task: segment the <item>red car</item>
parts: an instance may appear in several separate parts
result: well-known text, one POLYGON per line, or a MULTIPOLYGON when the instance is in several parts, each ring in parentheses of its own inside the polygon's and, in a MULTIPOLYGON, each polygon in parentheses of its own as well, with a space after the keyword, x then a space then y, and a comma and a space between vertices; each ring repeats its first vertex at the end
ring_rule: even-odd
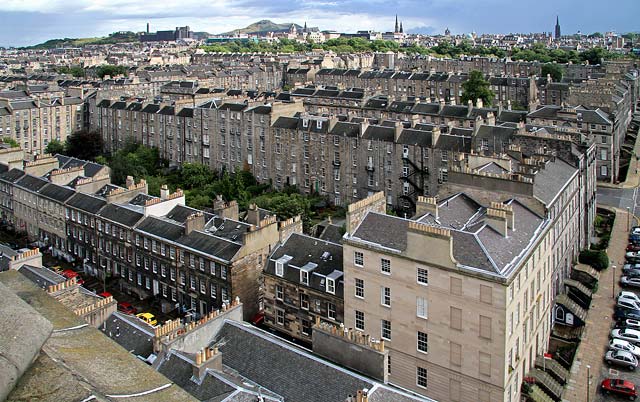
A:
POLYGON ((119 311, 125 314, 134 315, 137 313, 137 309, 127 302, 119 302, 117 305, 118 311, 119 311))
POLYGON ((640 244, 637 244, 629 243, 627 247, 626 246, 626 251, 640 251, 640 244))
POLYGON ((630 400, 635 400, 637 397, 637 390, 635 385, 633 382, 621 379, 613 379, 609 378, 604 380, 601 384, 601 389, 604 394, 612 394, 620 396, 626 397, 630 400))
POLYGON ((59 273, 67 279, 70 279, 75 277, 77 279, 77 283, 81 285, 85 282, 84 281, 80 275, 80 274, 70 269, 66 269, 59 273))

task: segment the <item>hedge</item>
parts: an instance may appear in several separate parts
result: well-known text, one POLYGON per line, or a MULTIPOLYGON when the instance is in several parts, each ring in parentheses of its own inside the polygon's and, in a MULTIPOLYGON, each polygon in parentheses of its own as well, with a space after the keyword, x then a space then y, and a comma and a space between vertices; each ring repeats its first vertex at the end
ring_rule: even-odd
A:
POLYGON ((599 250, 583 250, 579 255, 579 262, 584 264, 588 264, 598 271, 605 269, 609 266, 609 259, 605 251, 599 250))

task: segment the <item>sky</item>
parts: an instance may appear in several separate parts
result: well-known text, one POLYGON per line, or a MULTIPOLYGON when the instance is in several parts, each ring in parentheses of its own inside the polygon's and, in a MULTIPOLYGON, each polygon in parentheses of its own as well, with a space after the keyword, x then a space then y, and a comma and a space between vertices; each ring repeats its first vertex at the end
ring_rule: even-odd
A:
POLYGON ((115 31, 144 31, 148 21, 151 25, 151 31, 173 29, 177 26, 189 25, 192 30, 219 33, 241 28, 259 20, 268 19, 278 23, 297 23, 340 32, 353 32, 360 30, 388 31, 393 29, 396 12, 403 23, 405 32, 430 34, 441 33, 448 27, 454 33, 521 33, 553 31, 557 14, 564 34, 614 31, 621 33, 640 30, 637 17, 640 12, 640 0, 538 0, 534 2, 514 0, 273 0, 266 1, 248 0, 184 0, 172 1, 122 0, 1 0, 0 5, 0 46, 22 46, 36 44, 49 39, 103 36, 115 31))

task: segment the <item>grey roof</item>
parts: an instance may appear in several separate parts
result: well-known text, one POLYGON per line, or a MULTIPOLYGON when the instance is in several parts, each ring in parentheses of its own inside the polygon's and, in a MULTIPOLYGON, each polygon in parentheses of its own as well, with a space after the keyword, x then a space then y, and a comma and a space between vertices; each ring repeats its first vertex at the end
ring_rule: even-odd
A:
POLYGON ((327 363, 297 348, 266 334, 227 320, 216 337, 217 342, 224 339, 225 343, 220 348, 224 365, 236 370, 239 374, 283 397, 285 401, 326 402, 343 402, 348 395, 354 395, 357 390, 365 388, 372 389, 374 382, 327 363))
POLYGON ((365 131, 362 138, 368 140, 373 140, 390 142, 394 142, 395 134, 395 128, 372 125, 369 125, 365 131))
POLYGON ((577 173, 577 169, 573 167, 561 159, 557 158, 552 162, 548 162, 542 166, 534 176, 533 195, 544 203, 548 207, 565 185, 567 185, 572 176, 577 173))
POLYGON ((242 246, 243 245, 203 232, 197 231, 193 231, 188 235, 186 235, 177 240, 178 243, 206 254, 215 256, 224 260, 229 261, 233 259, 242 246))
POLYGON ((225 382, 210 374, 205 375, 201 383, 194 382, 192 361, 188 360, 177 352, 170 352, 168 360, 164 360, 158 368, 158 371, 196 398, 202 401, 221 401, 232 394, 236 389, 225 382))
POLYGON ((44 179, 26 174, 19 180, 15 184, 18 186, 34 192, 36 192, 49 183, 44 179))
POLYGON ((136 317, 124 314, 119 312, 115 312, 110 316, 99 329, 121 346, 128 351, 136 355, 146 358, 153 353, 153 328, 136 317))
POLYGON ((360 224, 352 237, 360 239, 386 247, 397 250, 404 251, 407 245, 406 233, 408 228, 408 220, 400 219, 391 216, 374 213, 369 213, 366 217, 360 224), (380 228, 385 228, 385 230, 380 230, 380 228))
POLYGON ((176 241, 184 234, 184 228, 179 224, 155 217, 149 216, 144 219, 137 227, 138 230, 172 241, 176 241))
MULTIPOLYGON (((343 273, 343 259, 342 246, 338 244, 325 241, 305 235, 294 233, 280 246, 271 255, 268 263, 265 267, 265 272, 275 275, 275 262, 282 257, 287 256, 291 257, 285 265, 284 270, 285 279, 304 287, 300 283, 300 268, 307 266, 310 267, 310 263, 316 266, 310 272, 309 287, 313 288, 320 291, 325 291, 325 277, 336 272, 343 273)), ((342 279, 336 281, 336 295, 342 297, 343 292, 342 279)))
POLYGON ((75 191, 69 188, 57 185, 52 183, 48 183, 38 191, 40 195, 44 196, 59 202, 64 202, 74 195, 75 191))
POLYGON ((2 173, 0 173, 0 180, 3 180, 9 182, 14 183, 18 180, 23 176, 26 174, 21 170, 16 168, 14 168, 10 170, 2 173))
POLYGON ((77 193, 69 199, 66 204, 72 207, 95 214, 105 205, 106 205, 106 201, 100 198, 82 193, 77 193))
POLYGON ((47 268, 31 266, 32 265, 23 265, 17 270, 22 274, 42 289, 46 289, 48 286, 64 282, 66 278, 47 268))
POLYGON ((136 223, 142 219, 144 215, 141 213, 125 207, 113 204, 107 204, 98 214, 98 216, 112 221, 120 224, 127 227, 133 227, 136 223))

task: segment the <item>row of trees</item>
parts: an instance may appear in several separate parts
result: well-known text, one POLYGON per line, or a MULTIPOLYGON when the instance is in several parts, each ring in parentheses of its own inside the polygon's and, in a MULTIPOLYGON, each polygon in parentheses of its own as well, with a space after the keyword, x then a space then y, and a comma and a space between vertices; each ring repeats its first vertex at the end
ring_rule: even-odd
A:
POLYGON ((602 59, 612 59, 624 56, 598 47, 581 52, 546 48, 544 44, 538 42, 529 48, 514 48, 509 52, 494 46, 489 47, 479 46, 474 46, 466 40, 456 44, 446 41, 430 48, 414 44, 409 46, 399 46, 396 42, 379 40, 372 41, 362 38, 338 38, 329 40, 321 44, 316 44, 311 41, 304 43, 285 39, 272 43, 261 41, 257 42, 251 41, 245 42, 235 41, 222 44, 217 44, 204 46, 205 51, 210 52, 282 52, 286 53, 305 52, 320 48, 321 49, 338 53, 349 53, 398 51, 410 54, 428 54, 456 58, 462 55, 494 56, 500 58, 509 56, 515 60, 566 63, 582 63, 599 64, 602 59))

